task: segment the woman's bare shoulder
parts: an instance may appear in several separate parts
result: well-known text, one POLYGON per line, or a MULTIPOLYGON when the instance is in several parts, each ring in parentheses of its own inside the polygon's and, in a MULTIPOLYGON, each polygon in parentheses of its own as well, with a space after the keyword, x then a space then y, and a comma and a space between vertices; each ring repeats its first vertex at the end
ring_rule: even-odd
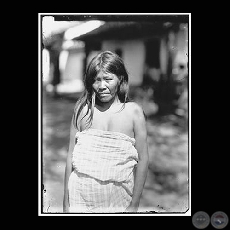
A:
POLYGON ((133 102, 131 102, 126 105, 128 105, 130 110, 130 114, 132 118, 134 130, 134 133, 136 140, 142 141, 140 142, 144 141, 145 138, 147 134, 146 125, 146 117, 143 110, 142 106, 137 103, 133 102))
POLYGON ((88 105, 87 104, 83 106, 81 105, 79 101, 78 101, 75 106, 75 112, 79 111, 79 118, 81 119, 82 118, 87 114, 88 110, 88 105))
POLYGON ((127 110, 129 110, 132 114, 133 112, 135 116, 135 114, 143 113, 143 109, 142 108, 138 103, 134 102, 127 102, 125 106, 127 110))
POLYGON ((83 129, 81 128, 85 126, 85 122, 87 119, 89 115, 88 111, 88 107, 87 103, 86 105, 81 105, 80 101, 78 101, 75 105, 74 112, 74 116, 76 120, 74 121, 79 125, 76 127, 80 127, 80 131, 81 130, 83 129))
POLYGON ((138 124, 145 124, 146 118, 144 112, 144 111, 141 105, 135 102, 129 102, 128 104, 127 102, 127 107, 126 107, 129 112, 127 113, 129 113, 129 117, 132 118, 133 121, 135 125, 138 124))

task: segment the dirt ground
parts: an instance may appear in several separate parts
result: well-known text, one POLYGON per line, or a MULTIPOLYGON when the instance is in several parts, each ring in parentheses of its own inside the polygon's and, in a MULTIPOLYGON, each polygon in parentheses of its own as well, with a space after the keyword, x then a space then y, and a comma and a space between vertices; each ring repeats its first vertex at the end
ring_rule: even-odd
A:
MULTIPOLYGON (((186 213, 189 208, 189 163, 188 132, 183 130, 172 122, 176 118, 172 117, 169 119, 148 119, 147 121, 150 164, 147 179, 141 199, 139 212, 177 213, 186 213)), ((69 128, 74 105, 74 101, 64 98, 55 99, 49 96, 44 96, 41 103, 42 115, 42 123, 41 132, 42 136, 41 167, 42 175, 41 186, 43 190, 41 200, 43 208, 42 212, 47 213, 62 213, 63 188, 64 178, 65 161, 67 152, 69 133, 69 128)))

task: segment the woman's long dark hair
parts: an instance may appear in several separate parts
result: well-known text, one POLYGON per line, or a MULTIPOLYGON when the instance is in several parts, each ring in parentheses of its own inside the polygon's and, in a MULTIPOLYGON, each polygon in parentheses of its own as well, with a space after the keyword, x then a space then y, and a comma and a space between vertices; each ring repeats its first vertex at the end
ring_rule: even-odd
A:
POLYGON ((89 117, 87 120, 87 126, 91 126, 93 115, 95 103, 95 93, 92 86, 94 82, 97 75, 101 72, 105 74, 107 73, 116 75, 120 81, 117 92, 117 95, 121 103, 123 103, 123 108, 125 105, 125 103, 129 101, 128 96, 129 87, 128 84, 128 74, 123 61, 118 55, 110 51, 104 51, 95 56, 90 62, 86 70, 83 81, 84 81, 84 85, 85 89, 82 95, 77 102, 74 109, 74 114, 73 121, 74 127, 81 131, 80 129, 79 116, 85 106, 87 107, 87 111, 81 119, 83 119, 89 112, 89 117))

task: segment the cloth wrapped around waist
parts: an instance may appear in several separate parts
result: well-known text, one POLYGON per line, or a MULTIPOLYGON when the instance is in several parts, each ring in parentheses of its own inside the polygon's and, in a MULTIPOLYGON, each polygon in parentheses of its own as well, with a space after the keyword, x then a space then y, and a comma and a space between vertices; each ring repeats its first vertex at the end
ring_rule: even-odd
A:
POLYGON ((72 156, 72 164, 75 170, 81 173, 83 173, 92 177, 99 180, 104 181, 127 182, 133 175, 134 168, 138 161, 138 155, 137 151, 135 147, 135 139, 130 137, 127 135, 122 133, 116 132, 99 130, 95 129, 89 129, 81 132, 76 132, 76 140, 77 142, 74 148, 72 156))

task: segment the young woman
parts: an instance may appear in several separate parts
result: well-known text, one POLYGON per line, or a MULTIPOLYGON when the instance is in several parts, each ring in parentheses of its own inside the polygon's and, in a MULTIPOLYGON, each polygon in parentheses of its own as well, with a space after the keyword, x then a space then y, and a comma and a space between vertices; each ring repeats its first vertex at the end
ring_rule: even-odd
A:
POLYGON ((117 55, 109 51, 103 51, 92 59, 87 68, 84 80, 85 86, 85 90, 82 96, 76 103, 70 129, 70 137, 65 174, 64 190, 63 211, 75 213, 105 213, 128 212, 137 212, 141 196, 147 175, 148 165, 148 159, 147 136, 145 119, 143 111, 140 106, 133 102, 129 102, 128 97, 128 75, 122 59, 117 55))

